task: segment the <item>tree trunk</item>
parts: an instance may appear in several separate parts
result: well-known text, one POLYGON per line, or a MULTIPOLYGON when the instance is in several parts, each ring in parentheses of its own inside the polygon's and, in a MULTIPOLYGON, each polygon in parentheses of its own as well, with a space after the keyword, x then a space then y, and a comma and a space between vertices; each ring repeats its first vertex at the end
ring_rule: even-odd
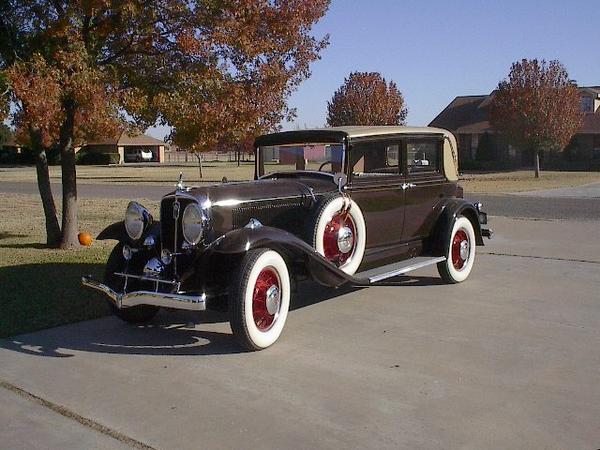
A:
POLYGON ((78 218, 77 195, 76 177, 75 150, 73 144, 75 105, 72 100, 67 100, 64 105, 65 109, 65 120, 61 127, 60 140, 62 179, 62 235, 60 247, 64 249, 71 248, 79 245, 78 238, 78 218))
POLYGON ((535 179, 540 178, 540 166, 539 149, 536 148, 534 152, 534 161, 535 179))
POLYGON ((241 151, 239 147, 239 145, 236 150, 237 158, 237 165, 239 168, 240 164, 241 156, 241 151))
POLYGON ((198 162, 199 178, 202 179, 203 177, 202 158, 200 153, 196 153, 195 155, 197 158, 198 162))
POLYGON ((46 151, 42 146, 39 130, 30 129, 30 134, 32 145, 35 155, 37 177, 38 187, 45 216, 46 238, 48 247, 57 247, 61 238, 61 232, 56 213, 56 208, 51 189, 46 151))

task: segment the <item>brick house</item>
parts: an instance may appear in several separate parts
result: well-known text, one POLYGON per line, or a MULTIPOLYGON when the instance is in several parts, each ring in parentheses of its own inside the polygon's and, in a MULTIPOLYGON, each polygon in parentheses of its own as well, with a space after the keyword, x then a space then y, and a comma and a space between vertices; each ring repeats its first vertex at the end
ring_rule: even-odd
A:
MULTIPOLYGON (((460 166, 466 169, 475 168, 511 168, 528 167, 533 164, 533 155, 502 142, 496 137, 488 119, 489 109, 494 93, 488 95, 468 96, 458 96, 428 125, 450 130, 456 135, 459 147, 460 166)), ((600 86, 579 87, 581 99, 581 109, 584 114, 582 124, 570 143, 562 154, 542 156, 544 167, 549 168, 600 170, 600 86)))

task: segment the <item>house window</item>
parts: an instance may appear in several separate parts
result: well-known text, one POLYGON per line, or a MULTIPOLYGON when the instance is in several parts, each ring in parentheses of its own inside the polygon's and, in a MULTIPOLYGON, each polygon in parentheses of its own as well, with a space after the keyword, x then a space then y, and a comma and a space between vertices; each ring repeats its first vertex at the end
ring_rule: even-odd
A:
POLYGON ((593 139, 592 158, 595 159, 600 159, 600 135, 594 135, 593 139))
POLYGON ((581 99, 581 111, 584 112, 594 112, 594 100, 592 97, 588 96, 582 96, 581 99))
POLYGON ((479 146, 479 134, 472 134, 471 143, 470 156, 471 160, 475 160, 476 158, 477 151, 479 146))

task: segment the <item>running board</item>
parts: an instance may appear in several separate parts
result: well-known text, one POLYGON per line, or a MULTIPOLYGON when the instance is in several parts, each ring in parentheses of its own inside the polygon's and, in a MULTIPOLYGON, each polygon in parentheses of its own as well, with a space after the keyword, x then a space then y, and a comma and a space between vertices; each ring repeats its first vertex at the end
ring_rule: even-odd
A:
POLYGON ((420 256, 387 265, 355 274, 354 277, 357 282, 352 284, 358 285, 367 286, 392 277, 405 274, 412 271, 436 264, 445 261, 447 257, 432 257, 420 256))

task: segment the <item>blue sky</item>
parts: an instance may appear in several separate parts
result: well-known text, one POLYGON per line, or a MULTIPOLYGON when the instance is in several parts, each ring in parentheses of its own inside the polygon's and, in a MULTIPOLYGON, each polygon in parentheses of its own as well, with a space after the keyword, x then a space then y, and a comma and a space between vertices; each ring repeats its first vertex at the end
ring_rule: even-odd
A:
MULTIPOLYGON (((295 124, 283 124, 285 129, 321 126, 325 124, 327 101, 351 71, 378 71, 387 79, 394 80, 404 95, 409 109, 408 123, 412 125, 426 125, 457 95, 488 94, 508 72, 511 63, 522 58, 558 59, 564 63, 573 79, 580 85, 600 85, 600 0, 525 0, 477 1, 455 0, 333 0, 328 13, 314 30, 316 36, 330 33, 330 46, 323 51, 321 60, 313 64, 311 77, 303 83, 290 99, 289 105, 297 108, 298 116, 295 124)), ((148 132, 160 138, 164 137, 166 129, 153 129, 148 132)))

